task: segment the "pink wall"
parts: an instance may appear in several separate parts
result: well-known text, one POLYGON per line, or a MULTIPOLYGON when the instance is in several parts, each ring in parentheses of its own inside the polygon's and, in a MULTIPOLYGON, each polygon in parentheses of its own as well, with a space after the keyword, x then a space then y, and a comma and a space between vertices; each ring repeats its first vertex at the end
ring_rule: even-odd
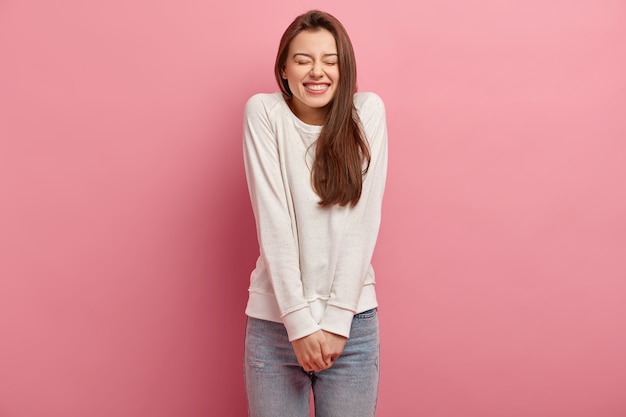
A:
POLYGON ((4 0, 0 7, 0 417, 245 416, 241 363, 247 281, 257 253, 253 220, 246 194, 240 146, 243 103, 253 92, 274 91, 272 60, 281 32, 295 15, 315 6, 336 14, 351 32, 359 61, 361 90, 376 90, 387 103, 391 157, 384 223, 375 259, 379 280, 383 350, 379 416, 437 417, 620 417, 626 415, 626 54, 626 2, 617 0, 591 1, 303 1, 225 2, 216 9, 210 2, 118 0, 105 2, 4 0))

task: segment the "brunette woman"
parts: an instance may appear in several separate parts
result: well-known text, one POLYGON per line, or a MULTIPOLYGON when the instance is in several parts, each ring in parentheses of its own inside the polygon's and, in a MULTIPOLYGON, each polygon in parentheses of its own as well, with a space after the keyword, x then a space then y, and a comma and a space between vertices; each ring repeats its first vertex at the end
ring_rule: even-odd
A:
POLYGON ((379 229, 387 163, 387 134, 383 101, 374 93, 356 93, 356 59, 347 32, 337 19, 325 12, 311 11, 295 18, 281 38, 274 71, 281 92, 254 95, 245 106, 244 159, 250 196, 256 221, 260 255, 252 274, 246 313, 248 317, 245 346, 245 378, 250 417, 309 417, 309 397, 313 389, 316 417, 366 417, 375 415, 379 375, 379 336, 374 274, 371 261, 379 229))

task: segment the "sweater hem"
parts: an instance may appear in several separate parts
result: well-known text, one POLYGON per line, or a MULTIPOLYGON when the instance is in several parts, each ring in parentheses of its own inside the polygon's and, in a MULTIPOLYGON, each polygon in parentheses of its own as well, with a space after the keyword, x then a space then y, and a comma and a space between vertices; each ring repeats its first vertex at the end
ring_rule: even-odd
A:
POLYGON ((358 304, 355 310, 346 310, 339 312, 340 308, 328 304, 326 300, 320 298, 308 302, 308 306, 282 316, 276 298, 274 294, 250 291, 245 314, 250 317, 284 324, 288 332, 290 341, 306 336, 322 329, 348 337, 351 323, 351 317, 358 313, 378 307, 374 284, 365 284, 362 289, 358 304), (332 328, 325 326, 319 326, 324 320, 327 310, 330 315, 342 315, 341 325, 332 328))

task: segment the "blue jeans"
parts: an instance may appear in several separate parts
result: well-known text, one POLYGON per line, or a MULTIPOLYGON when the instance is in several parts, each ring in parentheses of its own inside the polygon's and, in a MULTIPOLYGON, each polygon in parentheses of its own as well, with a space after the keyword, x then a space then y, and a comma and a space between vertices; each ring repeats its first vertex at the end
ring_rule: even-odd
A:
POLYGON ((375 417, 379 378, 379 342, 378 319, 376 309, 354 315, 350 336, 342 354, 330 368, 317 373, 308 373, 299 365, 283 324, 248 317, 246 331, 244 371, 249 413, 249 417, 309 417, 310 394, 313 389, 316 417, 375 417))

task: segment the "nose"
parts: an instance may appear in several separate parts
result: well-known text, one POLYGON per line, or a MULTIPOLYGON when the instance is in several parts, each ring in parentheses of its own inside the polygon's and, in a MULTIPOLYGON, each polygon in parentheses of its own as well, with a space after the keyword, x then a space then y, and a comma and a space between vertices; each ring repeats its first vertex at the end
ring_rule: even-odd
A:
POLYGON ((311 68, 311 76, 315 77, 319 77, 323 76, 323 65, 321 62, 317 62, 313 64, 311 68))

